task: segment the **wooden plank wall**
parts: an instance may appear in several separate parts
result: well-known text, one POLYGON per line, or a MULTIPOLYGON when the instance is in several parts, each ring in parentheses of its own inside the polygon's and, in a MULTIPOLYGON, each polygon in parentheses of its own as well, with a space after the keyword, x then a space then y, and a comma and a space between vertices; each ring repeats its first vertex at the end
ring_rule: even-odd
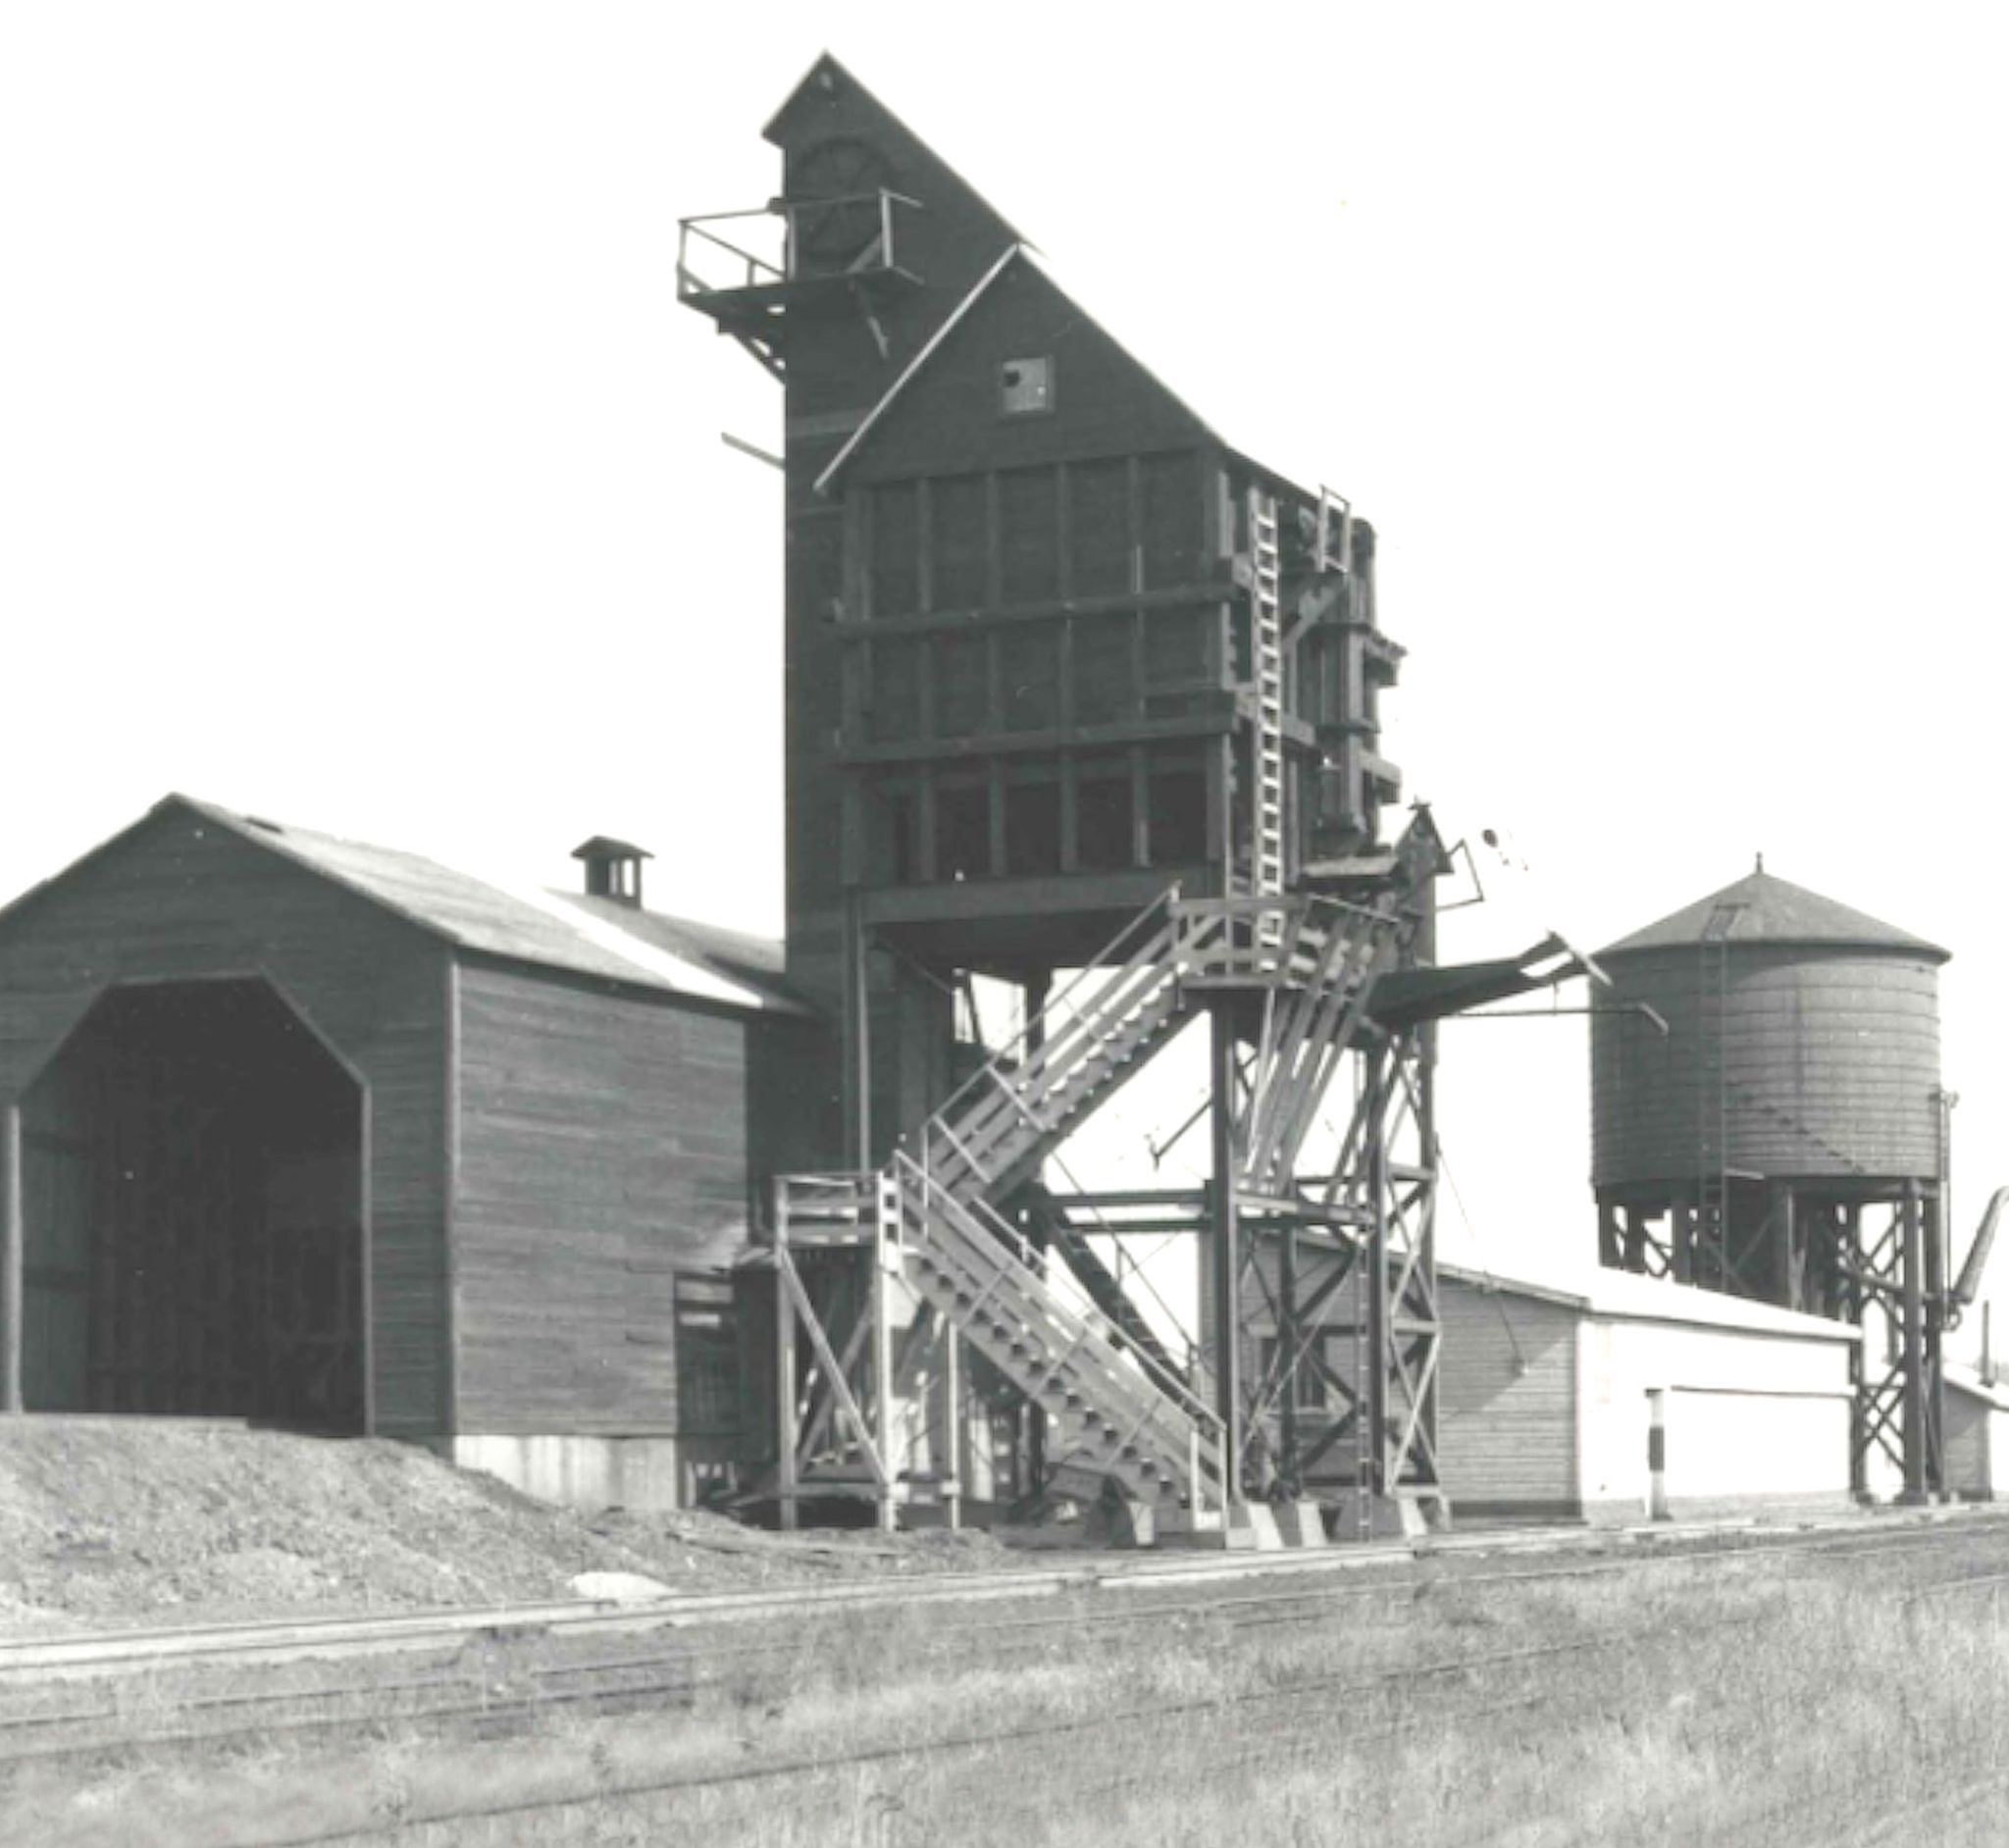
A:
POLYGON ((1581 1512, 1577 1457, 1575 1330, 1579 1315, 1566 1306, 1480 1287, 1463 1279, 1439 1274, 1439 1302, 1444 1333, 1439 1385, 1439 1462, 1441 1482, 1456 1509, 1536 1517, 1572 1517, 1581 1512))
POLYGON ((393 1435, 434 1435, 449 1428, 442 1209, 444 949, 424 933, 287 860, 219 829, 191 810, 167 805, 26 901, 0 924, 0 1103, 22 1098, 103 989, 114 983, 264 974, 368 1085, 370 1109, 374 1404, 378 1430, 393 1435))
POLYGON ((1994 1500, 1994 1486, 1990 1473, 1990 1421, 1998 1416, 1984 1400, 1957 1388, 1950 1388, 1946 1394, 1942 1443, 1947 1487, 1968 1499, 1994 1500))
POLYGON ((1705 1013, 1701 998, 1716 969, 1700 947, 1638 951, 1610 960, 1614 996, 1592 1021, 1593 1179, 1597 1185, 1691 1178, 1718 1161, 1764 1176, 1935 1175, 1939 1159, 1937 964, 1898 951, 1732 944, 1726 952, 1727 991, 1719 1037, 1714 995, 1705 1013), (1719 1054, 1727 1080, 1728 1149, 1721 1158, 1715 1151, 1716 1071, 1719 1054), (1664 1038, 1640 1015, 1622 1010, 1634 1001, 1652 1005, 1671 1026, 1664 1038))
POLYGON ((25 1242, 24 1403, 31 1410, 88 1410, 89 1388, 92 1237, 99 1206, 92 1145, 75 1131, 74 1115, 84 1103, 79 1087, 60 1069, 29 1093, 23 1109, 25 1242))
POLYGON ((453 1213, 460 1429, 481 1434, 640 1434, 677 1429, 676 1282, 679 1271, 712 1269, 735 1258, 747 1239, 749 1192, 747 1022, 741 1015, 629 996, 537 972, 463 960, 459 978, 461 1061, 458 1186, 453 1213))
MULTIPOLYGON (((1233 717, 1221 680, 1224 590, 1210 544, 1212 440, 1188 411, 1037 271, 1013 267, 931 357, 855 456, 840 508, 810 486, 846 433, 806 406, 849 405, 861 417, 898 376, 874 352, 813 323, 789 353, 789 934, 792 977, 834 1014, 841 999, 841 895, 847 878, 869 887, 953 884, 973 877, 1082 878, 1081 908, 1099 907, 1091 883, 1144 863, 1192 871, 1209 858, 1209 749, 1233 717), (1058 382, 1052 411, 1006 418, 998 399, 1004 361, 1051 355, 1058 382), (1159 603, 1144 620, 1145 576, 1159 603), (1095 752, 1079 775, 1073 752, 1095 752)), ((1001 252, 997 225, 944 170, 930 169, 943 198, 927 197, 936 263, 911 310, 931 330, 957 304, 960 279, 1001 252)), ((890 147, 902 139, 894 127, 872 124, 890 147)))
POLYGON ((960 880, 1108 873, 1148 865, 1189 869, 1209 858, 1207 744, 1231 725, 1234 680, 1227 589, 1207 541, 1218 475, 1205 450, 1187 449, 879 483, 861 491, 853 574, 854 619, 846 621, 845 758, 864 774, 862 834, 850 872, 868 888, 960 880))

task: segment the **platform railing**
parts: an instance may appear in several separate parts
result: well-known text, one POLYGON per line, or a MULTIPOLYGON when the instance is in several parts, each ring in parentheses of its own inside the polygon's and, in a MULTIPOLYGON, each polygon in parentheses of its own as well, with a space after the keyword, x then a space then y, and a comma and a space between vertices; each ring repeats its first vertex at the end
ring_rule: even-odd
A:
POLYGON ((697 215, 681 220, 677 268, 680 299, 805 280, 806 276, 858 275, 898 268, 898 227, 903 213, 922 209, 918 201, 884 187, 875 190, 803 200, 775 200, 764 206, 732 212, 697 215), (871 227, 856 253, 827 270, 805 270, 801 260, 801 225, 835 212, 854 212, 871 227), (761 229, 757 237, 738 228, 731 235, 715 228, 727 226, 761 229))

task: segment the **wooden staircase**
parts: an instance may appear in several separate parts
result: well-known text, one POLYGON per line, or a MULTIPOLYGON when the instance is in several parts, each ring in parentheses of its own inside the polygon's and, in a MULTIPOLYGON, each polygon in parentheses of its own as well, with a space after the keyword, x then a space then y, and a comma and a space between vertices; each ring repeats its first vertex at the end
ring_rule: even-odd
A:
POLYGON ((1184 1381, 1186 1374, 1126 1290, 1118 1274, 1109 1267, 1091 1241, 1090 1231, 1077 1223, 1041 1183, 1029 1181, 1019 1192, 1019 1206, 1036 1219, 1049 1257, 1057 1255, 1098 1309, 1116 1326, 1127 1344, 1147 1357, 1157 1368, 1184 1381))
MULTIPOLYGON (((887 1262, 1049 1417, 1049 1467, 1062 1484, 1116 1482, 1128 1496, 1198 1524, 1228 1503, 1221 1419, 1180 1376, 1139 1313, 1058 1288, 1044 1254, 1004 1217, 1003 1203, 1037 1174, 1046 1156, 1135 1075, 1208 998, 1226 988, 1246 991, 1263 1018, 1257 1126, 1270 1175, 1285 1175, 1317 1103, 1299 1092, 1331 1070, 1360 1021, 1368 985, 1404 941, 1410 924, 1393 909, 1373 910, 1315 898, 1248 897, 1186 901, 1170 892, 1148 908, 1020 1036, 972 1078, 874 1175, 785 1177, 777 1189, 780 1240, 789 1241, 792 1201, 815 1202, 816 1222, 801 1229, 812 1243, 837 1219, 872 1229, 887 1262)), ((1098 1262, 1110 1291, 1121 1287, 1098 1262)))

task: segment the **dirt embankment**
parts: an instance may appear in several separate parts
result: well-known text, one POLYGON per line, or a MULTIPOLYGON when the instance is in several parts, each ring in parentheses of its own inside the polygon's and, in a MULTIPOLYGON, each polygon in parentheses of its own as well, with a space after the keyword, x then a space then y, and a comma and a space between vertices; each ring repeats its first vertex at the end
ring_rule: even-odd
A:
POLYGON ((489 1477, 454 1469, 422 1450, 383 1441, 335 1441, 192 1423, 31 1417, 0 1420, 0 1635, 565 1598, 575 1575, 592 1570, 642 1573, 682 1592, 745 1589, 869 1573, 924 1571, 997 1563, 997 1551, 979 1534, 769 1536, 703 1514, 584 1515, 530 1500, 489 1477))

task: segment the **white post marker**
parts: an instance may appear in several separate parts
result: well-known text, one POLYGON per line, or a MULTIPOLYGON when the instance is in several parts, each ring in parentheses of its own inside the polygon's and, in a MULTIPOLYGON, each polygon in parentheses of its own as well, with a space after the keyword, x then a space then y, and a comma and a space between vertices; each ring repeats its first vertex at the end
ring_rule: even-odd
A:
POLYGON ((1648 1388, 1649 1412, 1648 1449, 1649 1488, 1648 1514, 1650 1519, 1658 1521, 1671 1519, 1666 1476, 1667 1449, 1666 1412, 1668 1388, 1648 1388))

